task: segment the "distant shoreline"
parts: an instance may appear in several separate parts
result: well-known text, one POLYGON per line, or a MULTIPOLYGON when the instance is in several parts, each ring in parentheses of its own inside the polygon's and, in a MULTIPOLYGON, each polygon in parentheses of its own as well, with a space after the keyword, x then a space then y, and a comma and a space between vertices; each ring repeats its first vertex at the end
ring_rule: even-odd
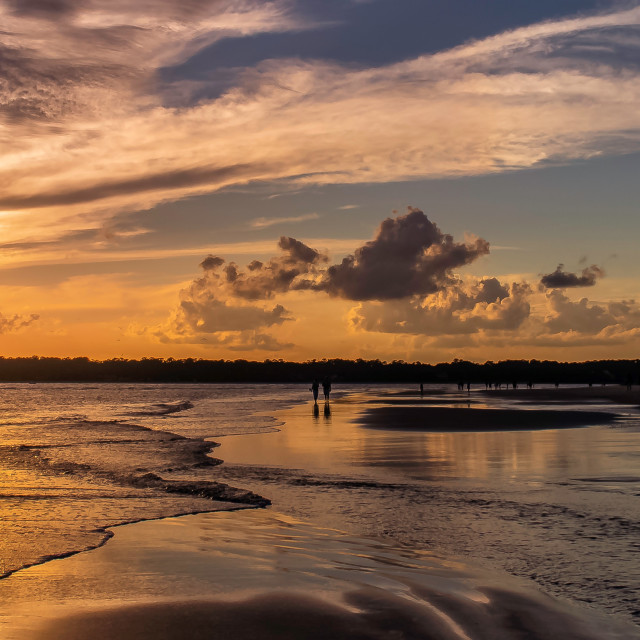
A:
POLYGON ((391 362, 358 359, 352 360, 339 358, 293 362, 269 359, 262 361, 155 358, 92 360, 86 357, 65 358, 55 357, 24 357, 8 358, 0 356, 0 382, 15 383, 43 382, 80 383, 120 382, 131 383, 307 383, 315 378, 329 377, 337 383, 402 384, 417 388, 419 384, 447 384, 496 385, 556 384, 561 385, 590 384, 594 386, 609 385, 640 386, 640 360, 603 360, 583 362, 566 362, 527 360, 488 361, 482 364, 463 360, 434 364, 396 360, 391 362))

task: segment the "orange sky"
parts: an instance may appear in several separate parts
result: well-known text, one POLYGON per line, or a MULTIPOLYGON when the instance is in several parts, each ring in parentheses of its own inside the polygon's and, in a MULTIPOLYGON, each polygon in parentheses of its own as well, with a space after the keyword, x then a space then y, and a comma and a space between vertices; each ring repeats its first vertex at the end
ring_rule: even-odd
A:
POLYGON ((457 0, 445 8, 416 7, 407 1, 316 6, 308 2, 205 1, 196 5, 165 0, 137 3, 66 0, 54 3, 0 1, 0 48, 7 72, 0 86, 0 353, 9 356, 288 358, 356 357, 434 361, 454 359, 552 358, 566 360, 637 356, 640 336, 640 276, 637 258, 640 134, 639 4, 572 0, 565 11, 545 0, 534 9, 515 8, 465 19, 456 15, 457 0), (420 18, 429 32, 424 41, 396 36, 420 18), (365 38, 386 31, 389 37, 379 46, 365 38), (212 268, 201 266, 208 255, 225 261, 212 268))

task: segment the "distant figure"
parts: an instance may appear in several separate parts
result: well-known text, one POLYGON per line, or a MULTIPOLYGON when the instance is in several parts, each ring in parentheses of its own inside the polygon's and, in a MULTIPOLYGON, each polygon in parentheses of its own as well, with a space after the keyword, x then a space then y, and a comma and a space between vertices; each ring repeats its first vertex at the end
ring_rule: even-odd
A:
POLYGON ((421 396, 424 395, 424 387, 423 383, 420 383, 420 394, 421 396))
POLYGON ((527 383, 527 388, 529 389, 533 389, 534 385, 533 382, 529 381, 527 383))
POLYGON ((513 381, 515 382, 512 382, 512 388, 517 390, 518 386, 517 382, 513 381))
POLYGON ((555 388, 558 389, 559 387, 559 382, 555 382, 555 388))
POLYGON ((330 397, 331 387, 331 382, 329 377, 325 377, 322 383, 324 398, 324 399, 328 401, 330 397))
POLYGON ((314 403, 317 404, 319 389, 319 383, 317 379, 314 379, 310 388, 310 389, 313 393, 314 403))
POLYGON ((466 386, 468 394, 469 392, 470 394, 470 390, 471 386, 469 382, 467 382, 466 386))
POLYGON ((627 390, 631 390, 632 388, 633 381, 633 377, 630 373, 627 378, 627 390))

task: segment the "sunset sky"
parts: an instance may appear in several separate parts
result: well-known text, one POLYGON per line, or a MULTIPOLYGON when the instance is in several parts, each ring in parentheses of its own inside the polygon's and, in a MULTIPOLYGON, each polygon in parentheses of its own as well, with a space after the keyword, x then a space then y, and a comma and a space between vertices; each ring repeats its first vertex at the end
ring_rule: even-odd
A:
POLYGON ((640 1, 582 0, 261 0, 0 0, 0 356, 31 356, 265 358, 359 357, 432 362, 452 360, 636 358, 640 351, 640 1))

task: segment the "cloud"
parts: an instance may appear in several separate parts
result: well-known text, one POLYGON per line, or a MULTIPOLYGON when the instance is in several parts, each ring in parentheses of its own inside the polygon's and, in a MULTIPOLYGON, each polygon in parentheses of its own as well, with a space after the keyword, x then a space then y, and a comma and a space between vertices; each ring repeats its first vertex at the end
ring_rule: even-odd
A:
POLYGON ((278 244, 284 255, 272 258, 266 264, 256 259, 247 264, 247 271, 241 271, 234 262, 225 263, 223 259, 210 255, 200 265, 205 271, 205 277, 210 284, 214 283, 217 288, 227 290, 232 296, 252 300, 272 298, 276 293, 285 293, 290 290, 308 288, 307 279, 300 281, 300 277, 306 277, 318 272, 318 266, 328 260, 327 256, 290 237, 282 236, 278 244))
POLYGON ((340 263, 329 267, 317 288, 327 291, 330 295, 355 300, 381 300, 400 299, 415 295, 433 293, 452 280, 452 270, 470 263, 489 252, 489 245, 485 240, 478 238, 469 243, 455 243, 451 235, 444 234, 427 217, 421 210, 410 207, 406 215, 387 219, 382 222, 374 239, 359 248, 340 263))
POLYGON ((250 224, 252 228, 264 228, 281 224, 286 224, 318 219, 320 216, 316 213, 311 213, 298 216, 269 218, 262 217, 252 220, 250 224))
POLYGON ((444 346, 495 348, 524 346, 541 348, 550 346, 577 347, 620 344, 640 338, 640 305, 634 300, 612 301, 598 303, 584 298, 572 300, 558 288, 541 295, 526 283, 514 283, 508 287, 494 278, 454 283, 435 294, 400 301, 377 303, 366 302, 352 309, 350 316, 351 328, 358 332, 386 333, 392 335, 411 335, 424 338, 426 344, 440 348, 444 346))
POLYGON ((208 256, 199 264, 204 273, 181 292, 179 305, 168 322, 151 333, 163 343, 202 344, 222 346, 232 350, 277 350, 291 348, 293 343, 282 343, 262 329, 278 326, 293 319, 280 303, 270 308, 246 302, 271 298, 277 293, 284 293, 294 288, 294 282, 298 276, 312 272, 326 257, 295 239, 283 236, 278 243, 283 255, 271 259, 266 263, 256 260, 251 261, 243 272, 235 263, 213 255, 208 256))
POLYGON ((41 318, 38 314, 31 314, 28 316, 19 315, 17 314, 10 317, 0 314, 0 334, 5 334, 11 332, 17 331, 32 324, 41 318))
MULTIPOLYGON (((386 334, 396 340, 412 340, 441 350, 446 345, 503 349, 509 346, 579 346, 617 344, 640 337, 640 305, 633 300, 597 302, 583 298, 573 301, 559 286, 544 292, 525 281, 506 282, 494 277, 462 276, 455 271, 489 252, 489 244, 480 238, 457 244, 451 236, 442 232, 421 210, 410 207, 406 214, 382 221, 373 240, 364 243, 339 263, 330 264, 328 255, 295 238, 282 236, 278 243, 280 254, 263 261, 255 259, 242 266, 211 253, 200 262, 202 274, 180 293, 180 302, 167 323, 149 332, 163 343, 213 345, 230 350, 277 350, 294 348, 294 343, 279 341, 279 327, 294 319, 282 303, 287 295, 295 307, 297 323, 305 324, 315 313, 306 314, 311 297, 324 294, 346 301, 359 301, 357 307, 343 309, 352 336, 386 334)), ((600 277, 602 270, 594 265, 586 268, 581 276, 566 273, 560 264, 554 276, 579 278, 600 277)))
POLYGON ((540 283, 544 288, 556 288, 560 289, 564 288, 583 287, 595 286, 597 279, 604 277, 604 270, 600 267, 594 264, 583 269, 580 275, 564 271, 564 264, 559 264, 554 272, 542 276, 540 283))
POLYGON ((495 278, 489 278, 475 281, 451 283, 437 293, 392 303, 364 303, 352 311, 351 324, 354 329, 387 333, 437 336, 473 334, 483 331, 516 331, 530 315, 530 305, 528 300, 531 290, 529 285, 514 283, 509 287, 495 278))
POLYGON ((619 327, 625 330, 640 327, 640 309, 634 300, 600 304, 594 303, 585 298, 575 301, 570 300, 562 291, 555 289, 546 294, 548 312, 544 320, 544 327, 550 333, 576 332, 582 334, 597 334, 604 330, 619 327))
POLYGON ((249 350, 258 349, 277 350, 292 347, 291 343, 282 343, 260 329, 276 326, 291 320, 285 308, 279 304, 270 309, 247 304, 239 304, 232 299, 220 298, 225 294, 217 290, 216 282, 205 276, 196 280, 186 289, 181 292, 180 302, 169 321, 165 325, 143 333, 150 333, 156 339, 163 343, 186 344, 204 344, 214 346, 223 346, 231 350, 249 350))
POLYGON ((210 347, 222 347, 232 351, 278 351, 290 349, 296 345, 292 343, 284 343, 279 341, 271 335, 255 331, 245 330, 243 331, 226 332, 204 334, 200 333, 195 334, 189 333, 181 335, 169 335, 161 331, 155 332, 155 339, 164 344, 177 344, 200 345, 210 347))
POLYGON ((111 182, 103 182, 83 188, 77 188, 71 191, 50 192, 46 194, 26 195, 18 197, 0 197, 0 208, 13 209, 59 205, 71 205, 131 194, 139 194, 151 191, 160 191, 169 192, 173 190, 186 188, 196 185, 217 183, 221 186, 238 181, 242 181, 242 176, 254 175, 258 168, 245 165, 230 166, 208 169, 201 168, 153 174, 111 182))
POLYGON ((146 0, 141 2, 82 0, 35 0, 28 3, 0 0, 0 60, 3 70, 0 88, 0 179, 3 185, 2 221, 5 243, 92 226, 119 212, 146 209, 162 202, 258 180, 284 182, 293 185, 392 181, 492 173, 640 150, 640 76, 636 33, 640 25, 640 8, 547 22, 518 29, 444 51, 376 68, 354 67, 314 60, 282 59, 264 61, 253 69, 233 70, 233 82, 223 94, 184 102, 184 84, 161 81, 160 70, 179 64, 219 39, 310 28, 287 2, 146 0))

